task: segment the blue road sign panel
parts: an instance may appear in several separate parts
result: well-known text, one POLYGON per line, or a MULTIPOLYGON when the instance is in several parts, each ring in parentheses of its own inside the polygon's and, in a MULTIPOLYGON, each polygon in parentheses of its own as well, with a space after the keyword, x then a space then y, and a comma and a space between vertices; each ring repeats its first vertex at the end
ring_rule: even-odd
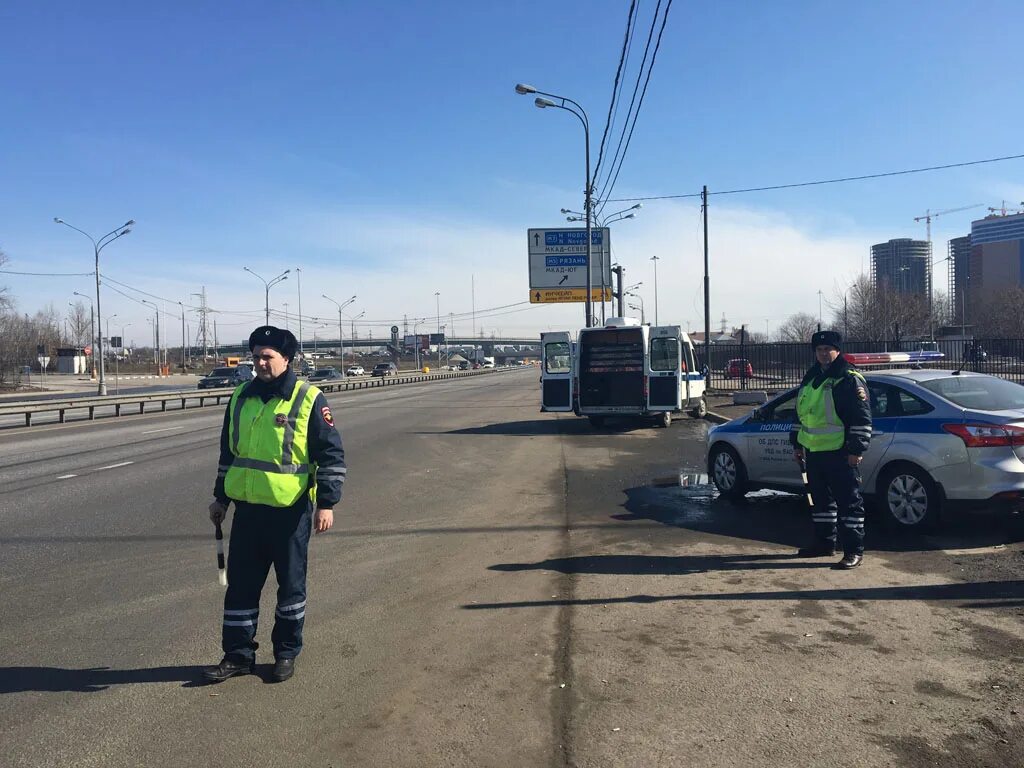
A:
POLYGON ((585 255, 553 255, 545 257, 545 266, 549 268, 554 267, 585 267, 587 263, 587 259, 585 255))
MULTIPOLYGON (((544 233, 545 246, 574 245, 586 245, 586 229, 576 230, 550 231, 544 233)), ((592 245, 603 245, 602 229, 596 228, 591 231, 592 236, 591 241, 592 245)))

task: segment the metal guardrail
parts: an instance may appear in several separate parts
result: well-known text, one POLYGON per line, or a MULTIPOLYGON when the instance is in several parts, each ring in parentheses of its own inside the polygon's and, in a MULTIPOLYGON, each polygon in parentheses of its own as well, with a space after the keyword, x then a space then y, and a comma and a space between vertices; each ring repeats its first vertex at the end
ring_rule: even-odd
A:
MULTIPOLYGON (((220 404, 221 400, 230 398, 235 387, 217 389, 174 391, 137 395, 73 398, 65 400, 30 401, 0 405, 0 417, 23 415, 25 419, 25 426, 32 426, 32 417, 37 414, 57 412, 59 423, 65 423, 67 411, 88 409, 88 420, 95 420, 97 408, 114 408, 114 417, 120 417, 123 407, 138 406, 137 414, 147 413, 146 404, 160 403, 160 412, 166 412, 168 403, 180 401, 180 410, 185 410, 189 401, 198 401, 197 407, 220 404)), ((350 380, 334 383, 327 381, 313 384, 323 392, 340 392, 466 377, 515 369, 498 368, 468 371, 403 375, 350 380)))

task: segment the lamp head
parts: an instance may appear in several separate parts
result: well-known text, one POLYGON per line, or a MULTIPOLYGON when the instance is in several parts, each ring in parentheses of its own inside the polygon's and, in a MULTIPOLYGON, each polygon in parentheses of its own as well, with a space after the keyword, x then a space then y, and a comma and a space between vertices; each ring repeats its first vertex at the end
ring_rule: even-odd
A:
POLYGON ((127 222, 126 222, 124 226, 127 227, 133 226, 136 223, 134 219, 131 219, 127 222))
POLYGON ((540 108, 553 107, 557 106, 554 102, 548 99, 540 97, 537 97, 534 102, 536 107, 540 108))
POLYGON ((515 92, 521 95, 525 95, 537 92, 537 89, 530 85, 520 83, 515 86, 515 92))
POLYGON ((642 208, 643 206, 643 204, 642 203, 638 203, 633 206, 632 205, 632 209, 637 210, 642 208))
POLYGON ((54 217, 53 221, 56 223, 60 224, 64 224, 65 223, 62 219, 58 217, 54 217))

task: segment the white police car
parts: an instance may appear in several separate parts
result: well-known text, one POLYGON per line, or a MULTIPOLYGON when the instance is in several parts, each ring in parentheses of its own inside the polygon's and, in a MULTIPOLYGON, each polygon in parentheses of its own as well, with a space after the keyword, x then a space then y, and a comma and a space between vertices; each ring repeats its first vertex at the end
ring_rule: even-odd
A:
MULTIPOLYGON (((886 521, 901 528, 926 529, 935 526, 945 505, 1024 508, 1024 386, 988 375, 948 370, 885 370, 863 373, 868 383, 873 421, 872 441, 860 467, 865 495, 874 498, 886 521)), ((712 428, 708 435, 708 473, 722 495, 737 498, 760 488, 803 492, 802 478, 789 441, 790 427, 795 420, 797 387, 784 393, 745 416, 712 428)), ((848 358, 869 357, 847 354, 848 358)), ((868 360, 853 360, 864 365, 868 360)))

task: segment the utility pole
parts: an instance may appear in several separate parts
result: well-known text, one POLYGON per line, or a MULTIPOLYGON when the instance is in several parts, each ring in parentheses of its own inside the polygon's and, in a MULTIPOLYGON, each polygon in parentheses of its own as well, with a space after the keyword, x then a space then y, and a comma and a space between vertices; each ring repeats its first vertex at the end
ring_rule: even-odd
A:
POLYGON ((617 290, 613 293, 618 300, 618 317, 624 317, 624 267, 621 265, 614 265, 611 269, 617 281, 617 290))
POLYGON ((219 359, 218 340, 217 335, 217 331, 216 320, 214 320, 213 333, 213 337, 214 357, 219 359))
POLYGON ((439 301, 440 291, 435 292, 437 316, 437 339, 438 347, 437 352, 438 368, 440 368, 441 362, 441 352, 440 339, 441 335, 440 316, 439 301))
POLYGON ((710 389, 711 384, 710 361, 710 292, 709 269, 708 224, 708 190, 705 184, 702 189, 702 201, 704 245, 704 308, 705 342, 705 357, 704 361, 707 371, 705 382, 706 388, 710 389))
POLYGON ((181 359, 181 364, 182 372, 184 373, 186 369, 186 341, 185 318, 185 310, 183 302, 179 302, 179 306, 181 310, 182 336, 181 359))

